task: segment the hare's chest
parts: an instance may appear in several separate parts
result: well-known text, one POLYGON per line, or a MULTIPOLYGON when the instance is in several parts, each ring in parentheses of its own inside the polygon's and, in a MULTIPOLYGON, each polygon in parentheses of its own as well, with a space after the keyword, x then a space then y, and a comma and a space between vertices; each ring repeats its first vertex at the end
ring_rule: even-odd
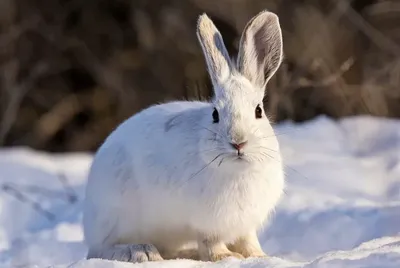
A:
POLYGON ((261 227, 276 204, 282 192, 282 187, 277 183, 271 183, 270 179, 263 174, 256 174, 239 177, 231 177, 229 181, 223 179, 227 178, 222 178, 219 183, 214 183, 213 188, 207 187, 205 188, 200 202, 197 205, 202 213, 198 213, 196 221, 201 222, 202 228, 208 228, 208 231, 215 232, 220 234, 228 239, 232 236, 236 236, 261 227))

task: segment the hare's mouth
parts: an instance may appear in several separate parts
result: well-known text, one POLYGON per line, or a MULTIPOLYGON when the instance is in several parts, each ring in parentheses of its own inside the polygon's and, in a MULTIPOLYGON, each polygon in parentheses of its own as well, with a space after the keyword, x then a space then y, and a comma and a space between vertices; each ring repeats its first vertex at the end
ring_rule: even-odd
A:
POLYGON ((243 152, 230 152, 220 159, 218 166, 221 166, 221 164, 226 163, 247 163, 251 162, 247 154, 243 152))
POLYGON ((247 156, 245 153, 241 152, 236 152, 238 153, 233 154, 232 157, 234 160, 239 161, 246 161, 246 162, 248 161, 247 156))
POLYGON ((245 155, 242 153, 238 154, 236 154, 235 157, 235 159, 240 160, 244 160, 245 159, 245 155))

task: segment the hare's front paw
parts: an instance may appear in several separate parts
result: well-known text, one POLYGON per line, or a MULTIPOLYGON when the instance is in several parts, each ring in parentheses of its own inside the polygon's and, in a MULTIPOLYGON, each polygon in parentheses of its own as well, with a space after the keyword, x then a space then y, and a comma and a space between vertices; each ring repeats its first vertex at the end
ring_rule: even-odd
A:
POLYGON ((210 257, 210 261, 214 262, 222 260, 226 258, 233 257, 239 259, 244 259, 244 255, 243 257, 241 254, 234 252, 229 252, 231 251, 227 252, 212 254, 210 257))
POLYGON ((163 260, 163 259, 155 246, 151 244, 130 244, 128 245, 118 245, 100 250, 92 251, 94 250, 89 250, 88 259, 95 258, 99 258, 103 259, 120 261, 124 262, 139 263, 150 261, 159 261, 163 260))
POLYGON ((132 262, 138 262, 155 261, 159 261, 163 260, 163 259, 155 246, 151 244, 137 244, 135 245, 130 245, 131 261, 132 262))

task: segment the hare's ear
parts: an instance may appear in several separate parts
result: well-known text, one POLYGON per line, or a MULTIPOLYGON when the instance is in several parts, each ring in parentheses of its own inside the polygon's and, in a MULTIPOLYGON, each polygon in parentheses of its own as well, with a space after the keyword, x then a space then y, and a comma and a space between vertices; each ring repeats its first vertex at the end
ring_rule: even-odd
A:
POLYGON ((260 87, 264 90, 265 85, 278 69, 282 60, 282 35, 280 26, 278 16, 273 13, 267 11, 263 11, 251 19, 246 26, 241 37, 237 62, 237 68, 239 72, 252 82, 254 86, 260 87))
POLYGON ((232 68, 232 64, 228 53, 225 46, 221 35, 211 20, 206 14, 202 14, 198 19, 197 28, 197 36, 201 45, 207 64, 210 77, 215 88, 216 88, 231 74, 232 68))

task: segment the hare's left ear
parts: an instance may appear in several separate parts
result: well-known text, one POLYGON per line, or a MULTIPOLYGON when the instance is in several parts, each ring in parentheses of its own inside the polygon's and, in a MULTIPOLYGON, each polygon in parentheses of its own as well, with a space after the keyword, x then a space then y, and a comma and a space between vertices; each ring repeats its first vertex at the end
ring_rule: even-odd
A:
POLYGON ((237 68, 239 72, 252 82, 254 86, 264 89, 265 85, 278 69, 282 61, 282 35, 280 26, 278 16, 273 13, 267 11, 263 11, 251 19, 246 26, 241 37, 238 57, 237 60, 237 68))
POLYGON ((206 14, 202 14, 198 19, 197 32, 197 36, 200 43, 207 63, 209 75, 210 75, 215 90, 231 75, 232 71, 232 63, 220 33, 211 20, 206 14))

